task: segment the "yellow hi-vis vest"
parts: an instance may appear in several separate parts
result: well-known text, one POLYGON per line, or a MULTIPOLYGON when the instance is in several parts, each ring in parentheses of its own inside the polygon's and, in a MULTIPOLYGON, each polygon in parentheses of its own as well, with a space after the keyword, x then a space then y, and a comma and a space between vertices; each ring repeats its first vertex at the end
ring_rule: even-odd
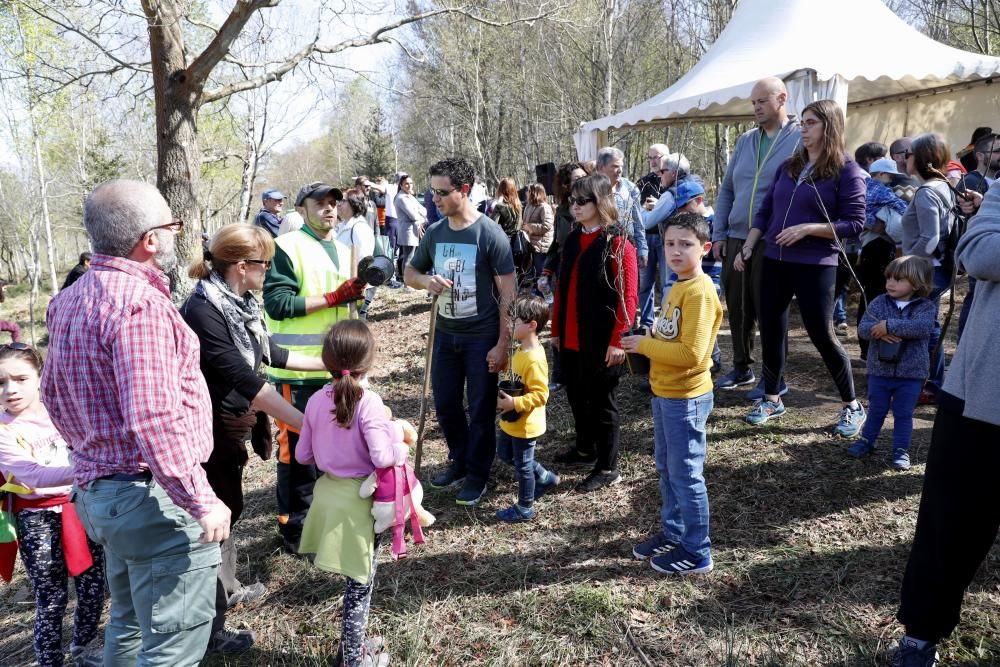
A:
MULTIPOLYGON (((312 236, 303 231, 297 231, 278 236, 274 242, 290 258, 299 287, 298 296, 319 296, 335 290, 350 277, 351 249, 337 240, 332 241, 337 252, 338 262, 334 264, 323 245, 312 236)), ((345 305, 332 308, 325 308, 304 316, 275 320, 264 314, 273 342, 291 351, 317 358, 321 356, 323 340, 330 327, 337 322, 349 318, 349 308, 345 305)), ((272 382, 292 384, 323 384, 330 378, 326 371, 294 371, 269 367, 268 377, 272 382)))

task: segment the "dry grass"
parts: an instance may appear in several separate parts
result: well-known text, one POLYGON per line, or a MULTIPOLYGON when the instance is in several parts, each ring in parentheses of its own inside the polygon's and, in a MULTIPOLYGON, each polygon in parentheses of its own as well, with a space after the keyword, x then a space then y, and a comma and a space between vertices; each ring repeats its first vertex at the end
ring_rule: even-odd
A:
MULTIPOLYGON (((585 497, 569 491, 586 470, 562 469, 564 489, 540 501, 538 520, 522 526, 497 525, 492 513, 510 503, 517 490, 512 474, 498 466, 486 501, 476 510, 455 506, 451 492, 427 490, 426 506, 438 516, 425 547, 412 549, 409 560, 380 563, 369 631, 385 636, 398 665, 873 665, 901 631, 893 617, 914 523, 933 415, 932 408, 918 408, 914 437, 915 468, 903 474, 889 469, 884 448, 876 458, 860 462, 844 457, 845 443, 828 436, 838 405, 831 383, 800 328, 791 332, 789 414, 763 428, 751 428, 740 420, 748 407, 740 393, 718 392, 710 425, 710 451, 706 474, 710 495, 716 570, 711 576, 686 580, 664 579, 630 556, 632 545, 658 526, 658 487, 652 459, 652 428, 647 399, 628 378, 619 393, 624 417, 621 485, 585 497)), ((281 552, 273 521, 273 464, 256 460, 247 472, 248 508, 235 534, 241 551, 241 580, 266 582, 270 593, 263 601, 233 610, 230 622, 257 631, 257 648, 240 659, 209 658, 205 665, 329 665, 339 636, 341 581, 281 552)), ((399 416, 417 420, 428 304, 420 293, 388 292, 380 295, 372 323, 380 341, 381 363, 372 383, 399 416)), ((1000 665, 997 619, 1000 599, 995 550, 967 594, 961 626, 941 650, 946 664, 1000 665)), ((33 610, 23 573, 0 593, 8 619, 0 645, 0 665, 30 664, 30 626, 33 610)), ((556 392, 549 407, 549 432, 539 443, 543 463, 572 440, 572 424, 563 392, 556 392)), ((445 458, 444 444, 432 418, 427 431, 427 470, 434 470, 445 458)), ((855 364, 860 394, 864 392, 863 366, 855 364)), ((848 348, 857 356, 853 335, 848 348)))

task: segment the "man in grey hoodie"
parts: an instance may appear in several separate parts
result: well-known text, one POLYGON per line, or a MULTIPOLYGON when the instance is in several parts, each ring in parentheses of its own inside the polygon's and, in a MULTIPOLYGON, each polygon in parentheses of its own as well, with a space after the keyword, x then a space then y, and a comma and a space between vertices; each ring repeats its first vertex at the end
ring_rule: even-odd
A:
POLYGON ((931 665, 936 657, 935 644, 950 635, 959 621, 963 595, 995 541, 1000 520, 1000 506, 996 473, 1000 465, 1000 375, 1000 351, 996 333, 1000 328, 1000 186, 991 186, 976 217, 972 218, 956 250, 956 259, 977 282, 977 290, 971 313, 939 395, 915 533, 903 581, 898 616, 906 631, 892 665, 931 665))
MULTIPOLYGON (((733 349, 734 369, 717 380, 716 387, 722 389, 734 389, 742 385, 753 384, 756 378, 751 367, 754 362, 752 355, 760 287, 761 264, 758 251, 746 263, 746 271, 738 272, 733 269, 733 262, 742 249, 755 215, 760 207, 780 165, 791 156, 798 144, 800 135, 798 121, 788 117, 785 106, 788 96, 786 87, 779 78, 769 77, 756 82, 750 94, 757 126, 738 138, 716 201, 712 240, 716 258, 723 263, 721 282, 728 311, 733 349)), ((759 385, 748 397, 759 391, 763 397, 763 388, 759 385)), ((787 389, 782 378, 781 393, 786 393, 787 389)))

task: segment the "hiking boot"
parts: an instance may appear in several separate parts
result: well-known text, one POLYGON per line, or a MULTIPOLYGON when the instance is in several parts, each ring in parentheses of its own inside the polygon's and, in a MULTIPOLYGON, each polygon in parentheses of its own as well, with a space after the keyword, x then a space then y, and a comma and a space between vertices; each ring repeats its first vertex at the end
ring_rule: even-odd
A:
POLYGON ((733 370, 716 380, 715 385, 716 389, 734 389, 742 385, 751 384, 757 380, 751 368, 741 372, 735 368, 733 370))
POLYGON ((250 602, 263 598, 267 593, 267 589, 264 584, 257 582, 248 586, 244 586, 228 597, 227 604, 228 607, 232 607, 238 604, 250 602))
POLYGON ((650 564, 653 569, 661 573, 668 575, 686 576, 711 572, 714 568, 714 564, 710 556, 699 558, 690 554, 682 546, 679 546, 665 554, 655 556, 650 559, 650 564))
POLYGON ((255 642, 255 636, 253 632, 249 630, 235 630, 227 627, 223 627, 212 635, 208 644, 208 653, 215 653, 236 654, 243 653, 250 650, 253 646, 255 642))
POLYGON ((466 506, 473 506, 479 504, 487 490, 487 486, 485 482, 478 483, 467 479, 456 497, 456 504, 466 506))
POLYGON ((678 542, 669 539, 661 530, 643 542, 635 546, 632 551, 633 556, 640 560, 645 560, 652 557, 664 554, 674 549, 678 546, 678 542))
MULTIPOLYGON (((762 377, 757 385, 745 395, 746 400, 755 401, 762 400, 765 396, 764 382, 762 377)), ((782 378, 779 385, 778 396, 780 397, 786 395, 788 392, 788 387, 783 378, 782 378)))
POLYGON ((524 508, 516 504, 505 509, 497 511, 495 515, 498 520, 507 523, 520 523, 529 521, 534 518, 536 513, 533 508, 524 508))
POLYGON ((437 489, 446 488, 457 484, 463 482, 466 476, 464 465, 458 463, 450 460, 447 466, 440 474, 430 480, 430 486, 437 489))
POLYGON ((557 463, 576 465, 588 465, 593 466, 597 462, 596 454, 585 454, 573 447, 554 456, 553 460, 557 463))
POLYGON ((587 493, 595 491, 607 486, 618 484, 621 480, 621 476, 619 470, 605 471, 594 470, 586 478, 575 487, 575 490, 580 493, 587 493))
POLYGON ((70 644, 70 659, 69 664, 73 667, 102 667, 104 663, 103 658, 103 646, 99 637, 94 639, 82 646, 78 646, 73 643, 70 644))
POLYGON ((907 449, 901 448, 897 448, 893 450, 891 460, 891 466, 897 470, 908 470, 911 466, 910 458, 907 449))
POLYGON ((548 471, 548 476, 544 482, 536 480, 535 489, 534 500, 537 500, 552 490, 561 483, 561 477, 556 473, 552 471, 548 471))
POLYGON ((841 411, 837 424, 834 429, 834 434, 841 437, 848 438, 855 438, 861 431, 862 427, 866 420, 866 413, 862 405, 858 402, 858 407, 855 409, 845 406, 841 411))
POLYGON ((772 402, 767 400, 758 400, 750 412, 745 419, 746 422, 753 425, 759 425, 764 423, 773 417, 778 417, 785 413, 785 409, 783 403, 780 399, 776 402, 772 402))
POLYGON ((914 641, 905 637, 899 641, 898 647, 891 657, 891 667, 932 667, 936 664, 938 656, 936 650, 936 645, 932 644, 928 644, 922 649, 918 649, 914 641))
POLYGON ((868 456, 874 452, 875 448, 875 444, 862 437, 861 437, 850 446, 847 450, 847 454, 852 457, 860 459, 868 456))

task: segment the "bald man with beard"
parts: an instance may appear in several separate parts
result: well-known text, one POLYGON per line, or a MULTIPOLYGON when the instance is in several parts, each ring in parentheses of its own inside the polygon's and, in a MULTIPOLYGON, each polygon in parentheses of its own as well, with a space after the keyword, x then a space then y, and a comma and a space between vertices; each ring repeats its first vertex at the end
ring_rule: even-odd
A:
MULTIPOLYGON (((779 78, 769 77, 756 82, 751 92, 751 102, 757 127, 746 132, 738 138, 716 201, 712 241, 716 258, 723 262, 721 281, 727 307, 733 348, 734 369, 717 380, 716 387, 720 389, 735 389, 755 382, 752 356, 760 288, 761 262, 757 260, 763 247, 763 240, 754 248, 744 247, 754 215, 758 212, 780 165, 791 156, 799 142, 799 122, 789 117, 785 106, 789 96, 785 84, 779 78), (733 270, 733 261, 741 252, 749 268, 742 273, 733 270)), ((763 387, 759 385, 746 396, 751 399, 763 397, 763 387)), ((788 391, 782 378, 780 385, 782 395, 788 391)))

